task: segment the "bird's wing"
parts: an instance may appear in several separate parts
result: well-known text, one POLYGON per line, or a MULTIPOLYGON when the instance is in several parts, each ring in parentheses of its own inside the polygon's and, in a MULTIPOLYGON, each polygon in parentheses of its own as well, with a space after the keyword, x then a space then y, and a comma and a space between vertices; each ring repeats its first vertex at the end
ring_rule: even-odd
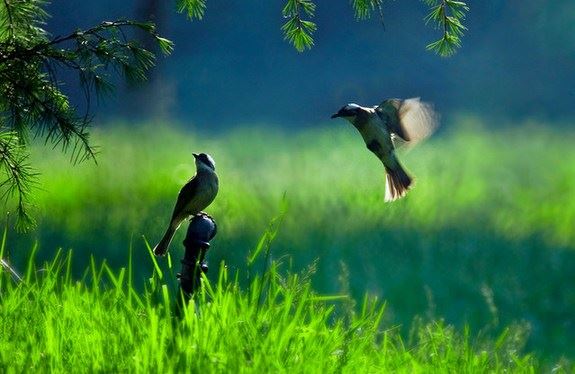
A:
POLYGON ((374 108, 376 112, 393 135, 392 139, 396 147, 407 145, 411 146, 426 138, 436 129, 438 121, 438 117, 430 104, 423 102, 418 98, 405 99, 407 100, 393 99, 384 100, 379 106, 374 108))
POLYGON ((399 148, 401 148, 410 143, 394 133, 391 134, 391 138, 394 148, 394 149, 399 148))
POLYGON ((374 107, 376 113, 379 117, 386 128, 389 132, 406 141, 408 140, 407 135, 404 131, 400 124, 399 113, 399 109, 401 104, 401 100, 397 99, 388 99, 383 101, 380 105, 374 107))
POLYGON ((184 219, 186 217, 181 217, 182 213, 184 212, 186 207, 192 198, 196 194, 199 183, 197 175, 192 178, 183 186, 178 195, 177 201, 174 208, 172 216, 172 221, 176 218, 184 219))
POLYGON ((434 132, 438 125, 438 116, 429 103, 422 102, 419 98, 412 98, 401 101, 398 110, 399 124, 405 137, 400 135, 403 139, 407 140, 409 145, 413 145, 426 138, 434 132))

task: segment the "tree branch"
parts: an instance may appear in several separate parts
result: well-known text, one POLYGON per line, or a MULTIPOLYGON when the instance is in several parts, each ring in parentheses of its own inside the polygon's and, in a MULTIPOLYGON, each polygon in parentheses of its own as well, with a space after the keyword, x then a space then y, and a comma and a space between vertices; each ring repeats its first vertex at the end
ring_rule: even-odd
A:
POLYGON ((8 16, 9 21, 10 37, 13 38, 14 36, 14 25, 13 21, 12 12, 10 8, 12 6, 9 4, 9 0, 3 0, 5 8, 6 8, 6 12, 8 16))

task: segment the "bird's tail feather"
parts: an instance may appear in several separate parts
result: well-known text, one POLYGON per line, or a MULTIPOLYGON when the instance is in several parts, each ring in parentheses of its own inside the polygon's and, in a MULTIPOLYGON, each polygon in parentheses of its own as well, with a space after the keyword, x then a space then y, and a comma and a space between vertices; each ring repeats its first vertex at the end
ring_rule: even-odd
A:
POLYGON ((398 162, 394 168, 390 168, 386 167, 386 183, 385 202, 390 202, 398 199, 406 195, 407 192, 412 184, 412 179, 405 171, 398 162))
POLYGON ((170 226, 158 244, 154 247, 153 252, 156 256, 164 256, 167 252, 171 241, 175 233, 176 229, 172 228, 172 226, 170 226))

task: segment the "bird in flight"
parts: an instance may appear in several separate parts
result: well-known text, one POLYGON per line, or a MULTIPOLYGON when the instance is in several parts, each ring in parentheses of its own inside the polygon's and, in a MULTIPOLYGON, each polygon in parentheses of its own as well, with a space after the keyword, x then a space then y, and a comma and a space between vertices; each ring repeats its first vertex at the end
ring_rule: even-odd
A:
POLYGON ((385 201, 388 202, 396 200, 404 196, 413 184, 413 178, 404 170, 395 153, 396 145, 403 143, 413 145, 429 136, 437 126, 437 116, 431 105, 422 101, 418 98, 404 99, 386 99, 379 106, 365 107, 355 104, 347 104, 330 118, 343 118, 350 122, 360 133, 368 149, 376 155, 383 163, 386 173, 386 184, 385 201))
POLYGON ((155 255, 160 256, 165 255, 173 237, 183 220, 199 213, 213 202, 218 192, 219 185, 217 175, 215 171, 215 163, 213 159, 210 155, 204 153, 194 154, 196 169, 196 175, 185 184, 180 191, 175 205, 169 225, 163 237, 155 247, 153 251, 155 255))

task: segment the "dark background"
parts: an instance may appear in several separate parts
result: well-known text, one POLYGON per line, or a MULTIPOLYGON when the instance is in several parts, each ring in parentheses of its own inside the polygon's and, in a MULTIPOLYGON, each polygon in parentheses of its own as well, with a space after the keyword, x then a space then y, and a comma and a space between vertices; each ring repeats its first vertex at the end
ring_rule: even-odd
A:
MULTIPOLYGON (((281 15, 282 1, 232 1, 210 0, 204 20, 190 22, 185 15, 175 13, 175 2, 133 1, 111 1, 85 2, 62 0, 53 2, 48 8, 52 16, 47 25, 53 35, 65 34, 79 27, 88 27, 101 21, 121 18, 152 19, 159 23, 160 32, 175 42, 175 52, 167 58, 161 58, 152 78, 152 84, 135 92, 119 85, 119 95, 100 104, 95 119, 104 121, 120 117, 133 122, 154 119, 171 119, 192 127, 220 129, 230 126, 268 123, 291 126, 310 126, 326 120, 332 112, 345 103, 377 104, 382 98, 418 96, 433 102, 445 116, 462 112, 480 115, 497 126, 501 120, 541 119, 559 121, 574 116, 575 80, 575 4, 572 0, 472 1, 466 23, 468 30, 463 40, 463 48, 452 58, 442 58, 425 50, 425 45, 441 36, 439 32, 423 21, 428 8, 420 1, 399 1, 385 3, 385 29, 376 15, 368 21, 356 21, 348 1, 317 0, 315 48, 299 54, 284 40, 280 29, 284 20, 281 15), (145 9, 155 4, 156 10, 145 9)), ((68 85, 73 97, 82 97, 70 81, 68 85)))

